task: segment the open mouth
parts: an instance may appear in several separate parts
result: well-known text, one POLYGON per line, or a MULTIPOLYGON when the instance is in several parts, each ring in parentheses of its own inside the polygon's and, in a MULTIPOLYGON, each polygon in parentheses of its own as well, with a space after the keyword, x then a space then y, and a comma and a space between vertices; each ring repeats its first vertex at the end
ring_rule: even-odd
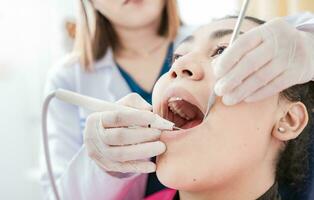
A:
POLYGON ((204 116, 204 114, 199 107, 192 103, 180 97, 170 97, 166 103, 164 105, 163 119, 164 118, 174 123, 176 127, 178 127, 184 129, 190 129, 202 123, 204 116))

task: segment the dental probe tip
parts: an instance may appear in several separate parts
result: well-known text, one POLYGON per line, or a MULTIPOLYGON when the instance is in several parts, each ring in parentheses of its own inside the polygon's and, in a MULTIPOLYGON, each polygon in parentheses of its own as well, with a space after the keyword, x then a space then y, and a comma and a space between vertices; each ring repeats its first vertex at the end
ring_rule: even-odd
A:
POLYGON ((173 130, 183 130, 181 128, 174 126, 173 125, 173 130))
POLYGON ((215 102, 217 96, 215 92, 213 91, 210 96, 208 102, 207 109, 204 116, 203 120, 209 115, 210 111, 212 108, 215 102))
MULTIPOLYGON (((239 34, 241 25, 245 17, 245 14, 247 10, 250 0, 245 0, 242 5, 240 13, 237 20, 236 25, 233 31, 230 42, 229 41, 229 46, 233 43, 239 34)), ((216 99, 216 95, 214 91, 214 89, 210 95, 208 102, 207 109, 205 114, 203 120, 208 117, 209 114, 214 104, 216 99)))

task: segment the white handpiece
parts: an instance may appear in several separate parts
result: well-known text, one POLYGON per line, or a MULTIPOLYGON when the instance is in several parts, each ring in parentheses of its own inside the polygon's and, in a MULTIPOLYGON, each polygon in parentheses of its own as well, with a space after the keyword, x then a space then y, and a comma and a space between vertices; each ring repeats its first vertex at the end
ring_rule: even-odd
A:
MULTIPOLYGON (((58 89, 55 93, 55 97, 61 100, 70 104, 73 104, 87 109, 93 112, 107 111, 128 110, 132 111, 136 110, 135 108, 127 107, 128 106, 119 105, 115 103, 109 102, 83 95, 70 91, 62 89, 58 89)), ((156 114, 155 113, 156 119, 156 120, 147 126, 158 129, 163 130, 168 130, 179 129, 173 126, 175 124, 163 118, 156 114)))
MULTIPOLYGON (((57 187, 52 168, 50 154, 49 149, 47 127, 47 116, 49 104, 51 100, 55 97, 62 101, 82 107, 92 112, 111 111, 123 110, 124 111, 130 110, 137 111, 135 108, 119 105, 115 103, 108 102, 98 99, 86 96, 70 91, 62 89, 58 89, 46 97, 43 105, 42 120, 42 129, 44 149, 45 157, 47 168, 48 174, 53 192, 56 200, 60 200, 60 198, 57 187)), ((147 126, 153 128, 163 130, 178 130, 179 128, 175 127, 173 123, 169 121, 164 119, 156 114, 154 120, 151 124, 147 124, 147 126)), ((132 168, 133 165, 139 165, 143 168, 147 169, 154 168, 155 164, 153 163, 144 163, 144 161, 132 161, 132 164, 126 164, 127 166, 132 168)), ((155 149, 155 153, 161 150, 163 151, 162 144, 163 143, 156 141, 158 142, 151 142, 155 144, 151 144, 155 149)), ((129 146, 134 148, 136 146, 129 146)), ((138 145, 144 145, 143 143, 138 145)), ((140 169, 137 166, 136 169, 140 169)), ((150 153, 153 151, 149 151, 150 153)))
POLYGON ((61 89, 57 89, 55 92, 55 97, 56 97, 60 100, 61 100, 70 104, 73 104, 84 108, 94 112, 98 111, 105 111, 124 110, 135 110, 134 108, 128 107, 121 105, 117 105, 117 104, 105 101, 95 98, 87 96, 77 93, 67 90, 61 89))

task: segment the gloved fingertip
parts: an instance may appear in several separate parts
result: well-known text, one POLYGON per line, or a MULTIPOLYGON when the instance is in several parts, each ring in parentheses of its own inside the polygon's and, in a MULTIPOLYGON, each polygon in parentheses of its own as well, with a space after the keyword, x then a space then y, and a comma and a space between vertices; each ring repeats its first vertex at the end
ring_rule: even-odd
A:
POLYGON ((130 101, 132 102, 132 99, 135 105, 133 105, 139 109, 141 109, 151 111, 152 109, 152 105, 150 104, 138 94, 136 93, 131 93, 134 95, 129 95, 131 99, 130 101))
POLYGON ((160 141, 155 142, 157 143, 158 147, 158 152, 161 153, 165 152, 166 151, 166 147, 165 143, 164 143, 160 141))
POLYGON ((219 81, 215 84, 214 89, 214 91, 217 96, 223 96, 223 84, 222 86, 221 81, 219 81))
POLYGON ((145 101, 141 101, 140 104, 141 102, 141 107, 145 110, 151 111, 152 109, 152 105, 145 101))
POLYGON ((139 171, 142 173, 151 173, 156 171, 156 165, 152 163, 153 164, 148 165, 148 166, 141 170, 139 171))
POLYGON ((153 108, 152 105, 151 105, 147 103, 147 105, 145 105, 144 109, 150 111, 152 111, 153 108))
POLYGON ((229 106, 236 105, 234 104, 238 103, 238 101, 232 97, 228 95, 224 96, 223 95, 222 101, 225 105, 229 106))
POLYGON ((150 161, 142 163, 140 163, 133 165, 132 166, 132 172, 135 173, 151 173, 156 171, 156 164, 150 161))

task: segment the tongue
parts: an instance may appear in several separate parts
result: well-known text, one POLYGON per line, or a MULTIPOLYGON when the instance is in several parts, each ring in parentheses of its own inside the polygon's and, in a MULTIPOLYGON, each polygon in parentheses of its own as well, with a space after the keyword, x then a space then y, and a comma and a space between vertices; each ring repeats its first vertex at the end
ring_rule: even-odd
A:
POLYGON ((192 119, 196 117, 198 108, 197 107, 193 105, 188 102, 184 101, 182 101, 181 108, 184 112, 186 116, 187 115, 190 119, 192 119))
POLYGON ((189 129, 194 127, 200 124, 202 121, 201 119, 197 119, 190 121, 185 124, 180 128, 184 129, 189 129))

